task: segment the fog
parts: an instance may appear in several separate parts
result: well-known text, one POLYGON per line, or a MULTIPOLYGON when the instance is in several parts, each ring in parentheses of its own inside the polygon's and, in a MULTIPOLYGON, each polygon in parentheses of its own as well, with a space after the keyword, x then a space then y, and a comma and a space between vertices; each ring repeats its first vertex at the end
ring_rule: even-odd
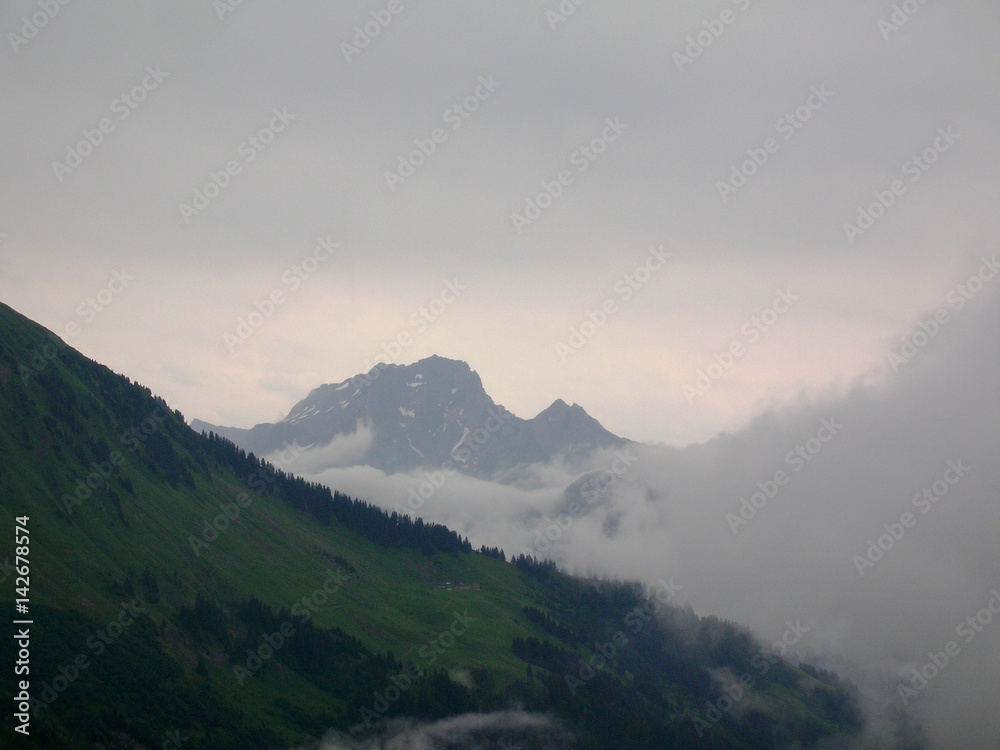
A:
POLYGON ((545 716, 517 711, 506 711, 484 714, 465 714, 433 722, 417 722, 397 718, 385 722, 376 734, 359 738, 332 731, 319 744, 299 750, 483 750, 499 748, 503 750, 557 750, 565 745, 568 734, 553 720, 545 716))
MULTIPOLYGON (((918 345, 911 351, 900 338, 886 341, 886 365, 872 370, 844 395, 804 398, 791 407, 765 411, 742 429, 687 448, 642 445, 592 455, 587 466, 533 465, 500 483, 441 473, 435 468, 390 476, 366 467, 325 469, 310 477, 390 509, 446 524, 473 542, 554 559, 571 572, 654 582, 671 577, 682 586, 681 598, 698 611, 746 623, 768 644, 780 637, 790 621, 808 628, 792 655, 842 672, 868 689, 874 726, 904 709, 923 724, 933 747, 996 748, 1000 732, 995 700, 1000 688, 1000 566, 1000 467, 996 460, 1000 414, 996 374, 1000 366, 1000 297, 983 294, 958 310, 941 299, 951 315, 934 330, 932 307, 906 338, 918 345), (914 355, 894 368, 888 352, 914 355), (589 471, 589 476, 568 493, 565 488, 589 471), (439 483, 425 500, 417 490, 439 483)), ((320 449, 312 466, 324 466, 320 449)))

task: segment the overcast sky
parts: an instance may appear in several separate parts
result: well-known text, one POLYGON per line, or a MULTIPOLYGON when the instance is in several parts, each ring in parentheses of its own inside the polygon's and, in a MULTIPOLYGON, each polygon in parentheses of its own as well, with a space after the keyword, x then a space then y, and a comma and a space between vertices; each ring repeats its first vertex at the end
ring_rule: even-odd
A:
MULTIPOLYGON (((711 442, 684 452, 655 447, 605 506, 576 523, 559 551, 574 568, 645 579, 676 574, 699 610, 739 619, 767 637, 780 637, 786 618, 815 623, 805 649, 904 674, 986 602, 997 581, 996 346, 1000 306, 992 270, 1000 232, 1000 6, 993 0, 950 3, 759 0, 481 3, 390 0, 363 3, 143 2, 9 0, 0 9, 0 299, 52 330, 85 354, 147 385, 190 418, 243 427, 279 419, 314 387, 354 376, 380 361, 408 363, 432 354, 466 360, 492 397, 519 416, 531 417, 559 397, 581 405, 619 436, 674 446, 711 442), (839 419, 846 430, 750 527, 735 534, 725 517, 826 419, 839 419), (851 561, 958 458, 976 470, 885 562, 863 576, 851 561)), ((482 543, 524 546, 560 512, 561 492, 572 471, 539 466, 538 491, 456 480, 422 510, 482 543)), ((928 695, 926 713, 941 748, 996 742, 996 625, 928 695)), ((357 467, 325 475, 334 485, 391 506, 419 476, 384 477, 357 467)))
POLYGON ((3 137, 0 152, 0 299, 63 336, 80 351, 146 384, 191 418, 241 426, 278 419, 314 386, 354 376, 383 356, 404 364, 434 353, 468 361, 496 401, 529 418, 558 398, 580 403, 614 432, 634 439, 681 445, 737 428, 768 407, 885 375, 887 351, 995 248, 998 225, 1000 6, 987 0, 919 5, 903 24, 892 24, 893 3, 828 1, 585 2, 563 18, 557 2, 242 3, 228 10, 224 2, 68 2, 50 18, 39 3, 15 0, 0 8, 3 137), (683 390, 735 342, 739 355, 695 396, 683 390), (849 230, 878 192, 889 205, 866 229, 849 230), (255 308, 274 292, 280 301, 266 320, 255 308))

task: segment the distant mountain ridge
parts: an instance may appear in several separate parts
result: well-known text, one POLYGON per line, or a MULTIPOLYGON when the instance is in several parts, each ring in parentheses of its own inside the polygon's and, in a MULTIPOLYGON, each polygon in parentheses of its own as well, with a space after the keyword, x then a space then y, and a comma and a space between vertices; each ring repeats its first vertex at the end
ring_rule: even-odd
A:
POLYGON ((460 471, 475 476, 490 476, 524 463, 543 462, 560 455, 569 458, 582 457, 594 450, 620 447, 629 442, 608 431, 578 404, 569 405, 560 398, 532 419, 521 419, 494 402, 484 388, 480 377, 467 363, 434 355, 409 365, 379 365, 370 372, 335 384, 320 385, 294 406, 281 422, 259 424, 249 429, 218 426, 193 419, 192 429, 224 435, 247 451, 266 456, 289 445, 323 447, 338 437, 353 435, 360 430, 371 431, 370 445, 357 462, 391 473, 450 463, 460 471))

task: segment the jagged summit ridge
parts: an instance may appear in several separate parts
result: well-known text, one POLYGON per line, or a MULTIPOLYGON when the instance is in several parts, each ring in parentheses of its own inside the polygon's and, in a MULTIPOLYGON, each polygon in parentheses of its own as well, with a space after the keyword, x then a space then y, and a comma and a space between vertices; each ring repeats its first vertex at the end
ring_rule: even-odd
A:
POLYGON ((265 456, 291 443, 301 446, 325 446, 338 436, 356 435, 361 429, 371 434, 371 443, 358 462, 392 473, 450 462, 466 473, 485 476, 521 464, 547 460, 567 450, 576 453, 622 445, 624 441, 606 430, 578 404, 569 405, 560 398, 530 421, 514 416, 489 396, 478 373, 465 362, 435 355, 408 365, 380 364, 365 374, 315 388, 278 423, 257 425, 249 430, 213 426, 197 420, 191 424, 195 429, 214 431, 232 439, 245 449, 265 456))

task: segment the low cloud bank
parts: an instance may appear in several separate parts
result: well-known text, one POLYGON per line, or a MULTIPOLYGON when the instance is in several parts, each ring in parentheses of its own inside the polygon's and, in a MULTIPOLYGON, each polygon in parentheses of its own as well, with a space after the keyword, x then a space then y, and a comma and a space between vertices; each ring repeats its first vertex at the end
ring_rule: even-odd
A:
MULTIPOLYGON (((553 558, 570 572, 653 581, 672 576, 684 587, 682 596, 701 614, 714 614, 748 624, 766 643, 778 639, 789 621, 801 621, 808 630, 791 654, 851 676, 867 691, 875 728, 904 710, 924 723, 933 746, 995 750, 1000 739, 1000 717, 995 710, 1000 681, 1000 551, 995 537, 1000 520, 1000 395, 995 376, 1000 370, 1000 306, 995 298, 989 305, 965 311, 886 378, 873 377, 844 396, 815 399, 764 414, 739 432, 683 449, 655 446, 632 447, 625 462, 616 451, 597 452, 584 467, 553 464, 522 467, 516 486, 439 473, 434 467, 391 477, 366 467, 330 468, 309 477, 387 508, 449 525, 474 543, 553 558)), ((887 354, 906 344, 887 341, 887 354)))
POLYGON ((330 732, 318 745, 298 750, 498 750, 560 750, 569 747, 569 735, 553 720, 546 716, 517 711, 465 714, 433 722, 418 722, 408 719, 398 718, 385 722, 374 736, 359 738, 337 732, 330 732))

